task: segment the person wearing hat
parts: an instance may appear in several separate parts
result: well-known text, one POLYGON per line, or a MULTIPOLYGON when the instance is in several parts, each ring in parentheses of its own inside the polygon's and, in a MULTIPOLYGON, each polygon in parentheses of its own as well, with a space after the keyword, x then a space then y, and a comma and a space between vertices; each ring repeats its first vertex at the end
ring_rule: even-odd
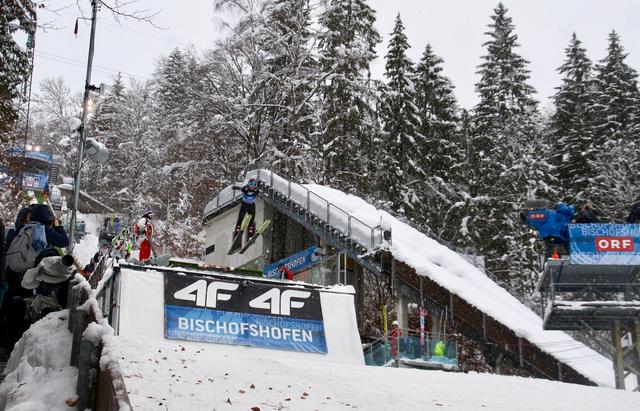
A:
POLYGON ((150 242, 152 238, 153 232, 152 220, 154 216, 154 212, 152 210, 148 210, 134 226, 134 234, 135 242, 139 245, 140 251, 138 260, 141 262, 150 259, 152 251, 150 242))
POLYGON ((397 360, 399 352, 399 339, 402 335, 402 331, 399 327, 399 324, 397 320, 394 320, 389 334, 389 341, 392 359, 393 358, 397 360))
POLYGON ((44 257, 36 267, 26 271, 21 284, 23 288, 35 290, 35 296, 31 299, 26 299, 27 307, 26 318, 34 322, 45 316, 50 312, 60 310, 64 304, 66 307, 66 301, 60 301, 61 294, 66 293, 68 282, 73 274, 74 258, 70 255, 61 256, 44 257))

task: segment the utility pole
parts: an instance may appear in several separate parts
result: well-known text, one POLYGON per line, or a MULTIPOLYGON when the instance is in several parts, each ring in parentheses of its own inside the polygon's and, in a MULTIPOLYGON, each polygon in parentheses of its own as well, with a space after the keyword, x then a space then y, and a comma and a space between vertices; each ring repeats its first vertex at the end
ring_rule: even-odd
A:
POLYGON ((83 102, 81 121, 79 129, 79 134, 77 162, 74 178, 74 186, 73 199, 69 229, 70 242, 69 249, 71 252, 75 245, 75 238, 77 214, 79 200, 81 171, 84 153, 84 147, 86 139, 86 125, 88 106, 90 91, 95 88, 91 84, 91 78, 94 49, 97 15, 98 10, 101 4, 101 0, 92 0, 92 9, 91 28, 86 77, 83 102))

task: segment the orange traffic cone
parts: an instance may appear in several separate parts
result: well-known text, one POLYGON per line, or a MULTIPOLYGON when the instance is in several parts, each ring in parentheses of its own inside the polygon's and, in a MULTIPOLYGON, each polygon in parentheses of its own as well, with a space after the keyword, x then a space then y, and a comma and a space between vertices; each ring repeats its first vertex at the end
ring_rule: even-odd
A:
POLYGON ((557 260, 561 258, 560 257, 557 250, 557 247, 554 247, 554 249, 553 253, 551 257, 551 259, 557 260))

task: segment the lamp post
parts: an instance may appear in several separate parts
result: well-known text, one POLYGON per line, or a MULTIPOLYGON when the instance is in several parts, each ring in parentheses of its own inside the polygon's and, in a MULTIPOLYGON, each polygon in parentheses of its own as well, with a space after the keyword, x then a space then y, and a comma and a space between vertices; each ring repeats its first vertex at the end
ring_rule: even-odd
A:
POLYGON ((91 28, 86 77, 83 102, 81 121, 79 129, 79 134, 77 162, 74 179, 73 201, 71 206, 70 231, 70 241, 69 250, 73 250, 75 243, 76 222, 80 188, 81 170, 84 153, 84 148, 86 137, 86 124, 89 98, 91 90, 96 89, 91 84, 91 78, 97 17, 97 13, 102 0, 91 0, 92 8, 91 28))

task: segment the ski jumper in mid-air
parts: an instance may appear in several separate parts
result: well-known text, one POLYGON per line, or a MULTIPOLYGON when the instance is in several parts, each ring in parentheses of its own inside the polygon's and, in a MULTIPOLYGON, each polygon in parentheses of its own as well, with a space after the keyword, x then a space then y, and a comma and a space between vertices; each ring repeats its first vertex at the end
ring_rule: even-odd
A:
POLYGON ((252 178, 247 182, 247 184, 241 187, 237 186, 231 187, 235 190, 241 190, 243 196, 234 233, 235 238, 241 230, 241 225, 244 218, 247 213, 252 216, 251 217, 248 228, 248 234, 249 238, 253 236, 255 232, 255 202, 258 195, 259 191, 256 179, 252 178))

